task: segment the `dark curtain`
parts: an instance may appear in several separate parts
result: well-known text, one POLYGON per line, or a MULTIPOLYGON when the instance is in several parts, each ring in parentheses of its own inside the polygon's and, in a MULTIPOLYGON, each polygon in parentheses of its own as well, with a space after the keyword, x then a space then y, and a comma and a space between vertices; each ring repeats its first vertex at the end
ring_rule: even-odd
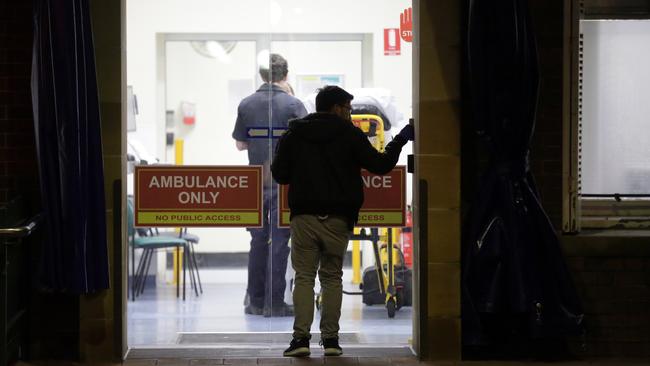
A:
POLYGON ((486 145, 490 155, 487 169, 480 180, 478 194, 472 204, 465 227, 466 233, 463 245, 462 296, 463 342, 465 346, 489 346, 494 350, 527 340, 561 339, 564 335, 582 332, 582 306, 565 263, 557 235, 540 202, 539 196, 528 162, 530 142, 534 131, 539 79, 536 47, 526 0, 471 0, 469 9, 468 42, 469 85, 471 94, 473 127, 486 145))
POLYGON ((45 229, 42 267, 40 273, 41 284, 51 290, 75 293, 89 293, 109 287, 103 166, 98 94, 90 16, 87 0, 34 0, 34 29, 32 79, 32 97, 43 211, 45 218, 45 229))

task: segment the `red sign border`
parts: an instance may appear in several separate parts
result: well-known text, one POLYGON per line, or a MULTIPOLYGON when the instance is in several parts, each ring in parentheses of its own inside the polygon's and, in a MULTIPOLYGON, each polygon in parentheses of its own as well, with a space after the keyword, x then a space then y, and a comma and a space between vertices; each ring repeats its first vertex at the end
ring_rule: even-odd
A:
POLYGON ((401 32, 399 28, 384 28, 384 56, 401 56, 401 32), (396 35, 395 39, 396 43, 392 49, 389 45, 389 42, 390 30, 394 30, 396 35))
MULTIPOLYGON (((265 226, 262 220, 263 202, 263 188, 262 184, 263 170, 263 165, 237 165, 221 166, 199 165, 184 165, 180 166, 172 165, 164 165, 136 165, 134 171, 134 227, 212 227, 216 228, 221 227, 232 227, 261 228, 265 226), (139 209, 139 201, 137 196, 139 180, 139 171, 144 170, 226 170, 231 171, 235 170, 257 171, 258 194, 257 205, 257 209, 243 209, 238 211, 257 211, 259 225, 223 224, 212 224, 208 225, 204 224, 142 224, 138 223, 138 212, 157 211, 162 211, 159 209, 147 209, 143 210, 139 209)), ((214 211, 212 212, 227 211, 233 211, 228 209, 217 209, 213 210, 201 209, 166 209, 170 212, 214 211)))
MULTIPOLYGON (((406 175, 406 166, 402 165, 398 165, 392 170, 400 170, 401 180, 403 182, 401 196, 402 194, 401 205, 401 210, 394 210, 384 209, 384 211, 389 212, 402 212, 402 222, 398 225, 392 224, 388 225, 354 226, 360 228, 387 228, 406 227, 406 206, 407 208, 406 199, 406 186, 407 182, 406 175)), ((282 193, 281 192, 282 188, 286 185, 281 185, 280 190, 278 193, 278 204, 277 226, 281 228, 287 228, 291 225, 283 225, 282 220, 283 208, 281 200, 282 193)), ((363 206, 359 213, 364 212, 363 206)), ((382 209, 372 209, 372 211, 381 210, 382 209)))

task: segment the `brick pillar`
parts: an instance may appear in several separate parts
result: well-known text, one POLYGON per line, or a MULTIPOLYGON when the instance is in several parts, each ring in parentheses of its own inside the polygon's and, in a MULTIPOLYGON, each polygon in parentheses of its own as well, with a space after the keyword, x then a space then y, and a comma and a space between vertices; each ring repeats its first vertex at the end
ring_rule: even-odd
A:
POLYGON ((564 2, 559 0, 531 0, 529 4, 533 28, 536 35, 540 77, 540 86, 535 131, 531 145, 531 169, 538 185, 544 209, 549 216, 555 229, 560 229, 562 221, 562 133, 563 111, 563 67, 564 57, 563 52, 564 2))
MULTIPOLYGON (((106 220, 111 288, 92 295, 80 296, 80 342, 79 347, 81 359, 85 362, 105 361, 121 357, 121 352, 125 344, 122 332, 125 328, 126 309, 123 308, 122 298, 126 298, 123 284, 125 280, 120 274, 123 262, 121 245, 126 239, 126 229, 120 225, 121 238, 115 241, 114 214, 120 214, 125 217, 124 206, 121 212, 115 213, 113 209, 114 181, 124 176, 125 148, 122 103, 123 68, 125 56, 122 38, 123 32, 122 20, 124 1, 90 0, 90 6, 92 21, 101 118, 105 187, 105 197, 99 197, 95 199, 106 199, 106 220)), ((121 198, 125 202, 125 182, 121 182, 122 191, 121 198)))
POLYGON ((461 229, 460 220, 460 117, 461 23, 461 3, 455 0, 417 1, 413 2, 415 16, 413 76, 414 100, 413 110, 416 122, 416 141, 414 147, 416 172, 414 179, 416 185, 414 199, 416 228, 426 224, 428 236, 424 237, 419 229, 415 231, 416 242, 426 257, 420 256, 418 260, 420 283, 425 285, 419 292, 419 296, 426 296, 426 302, 418 311, 421 318, 419 333, 415 343, 421 356, 430 360, 459 360, 461 355, 460 282, 461 275, 460 260, 461 229), (428 203, 420 206, 417 182, 422 179, 428 184, 428 203), (427 223, 421 222, 422 212, 426 211, 427 223))

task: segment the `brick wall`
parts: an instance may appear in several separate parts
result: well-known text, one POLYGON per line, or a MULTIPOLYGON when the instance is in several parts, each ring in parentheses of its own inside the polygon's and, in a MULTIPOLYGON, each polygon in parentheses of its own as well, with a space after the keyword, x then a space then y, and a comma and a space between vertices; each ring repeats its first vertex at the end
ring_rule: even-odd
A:
POLYGON ((563 113, 562 109, 563 95, 563 1, 533 0, 529 1, 534 30, 536 34, 538 50, 540 81, 539 97, 535 132, 531 146, 531 169, 537 182, 544 208, 549 216, 555 228, 561 228, 562 212, 562 121, 563 113))
POLYGON ((11 198, 19 194, 32 198, 38 196, 38 175, 35 155, 34 132, 31 104, 30 85, 31 63, 32 25, 32 1, 5 1, 1 6, 5 8, 0 11, 0 168, 0 205, 4 204, 11 198))
POLYGON ((586 237, 568 237, 564 239, 567 251, 568 263, 585 308, 585 324, 587 332, 585 339, 574 339, 572 343, 576 353, 592 357, 650 357, 650 248, 648 244, 649 237, 590 238, 586 237), (584 341, 585 349, 580 346, 584 341))
MULTIPOLYGON (((0 207, 17 195, 22 195, 32 212, 38 212, 40 208, 40 200, 31 97, 31 67, 33 27, 32 26, 32 0, 10 0, 0 2, 0 207)), ((79 296, 43 293, 34 286, 30 294, 29 319, 30 323, 28 332, 29 351, 26 357, 41 358, 74 359, 78 358, 79 325, 78 320, 79 296)), ((25 273, 34 274, 38 272, 39 262, 38 249, 42 242, 46 243, 47 238, 38 233, 33 235, 29 248, 31 268, 26 268, 25 273)))

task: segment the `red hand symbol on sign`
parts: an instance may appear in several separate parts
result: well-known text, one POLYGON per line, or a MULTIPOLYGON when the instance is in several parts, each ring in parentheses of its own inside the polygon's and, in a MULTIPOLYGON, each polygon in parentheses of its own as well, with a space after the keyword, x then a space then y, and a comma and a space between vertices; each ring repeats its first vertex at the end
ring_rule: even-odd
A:
POLYGON ((400 34, 402 39, 406 42, 412 42, 412 8, 406 8, 400 16, 400 34))

